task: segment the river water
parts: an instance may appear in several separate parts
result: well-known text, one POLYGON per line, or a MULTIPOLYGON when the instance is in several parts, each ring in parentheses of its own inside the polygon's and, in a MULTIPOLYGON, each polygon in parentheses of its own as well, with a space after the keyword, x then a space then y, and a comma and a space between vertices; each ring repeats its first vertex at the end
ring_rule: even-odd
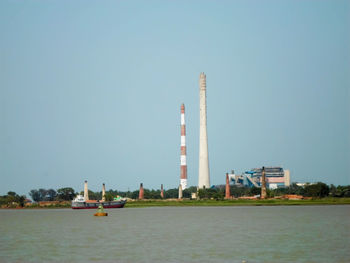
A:
POLYGON ((68 209, 42 210, 0 210, 0 262, 245 262, 350 262, 350 205, 342 206, 286 206, 270 207, 266 206, 244 207, 173 207, 108 209, 109 217, 93 217, 95 211, 83 210, 77 211, 68 209))

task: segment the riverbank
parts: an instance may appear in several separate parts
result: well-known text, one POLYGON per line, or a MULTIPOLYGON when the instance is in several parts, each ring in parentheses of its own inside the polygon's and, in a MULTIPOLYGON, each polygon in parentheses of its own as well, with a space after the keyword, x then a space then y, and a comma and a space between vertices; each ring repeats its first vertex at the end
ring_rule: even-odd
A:
MULTIPOLYGON (((209 200, 205 199, 201 200, 178 200, 174 199, 162 200, 158 199, 136 200, 131 200, 127 202, 125 206, 126 208, 143 207, 167 207, 171 206, 173 207, 196 206, 279 206, 302 205, 350 205, 350 198, 323 198, 319 199, 297 200, 275 199, 271 199, 261 200, 257 199, 251 200, 240 199, 230 200, 209 200)), ((66 203, 64 204, 57 204, 45 206, 33 205, 22 207, 2 207, 2 209, 55 209, 59 208, 62 209, 66 208, 70 209, 71 205, 66 203)))
POLYGON ((126 203, 125 207, 131 208, 134 207, 151 207, 174 206, 264 206, 299 205, 350 205, 350 198, 323 198, 321 199, 297 200, 266 199, 268 200, 244 200, 240 199, 234 200, 181 200, 183 201, 175 200, 144 200, 130 201, 126 203))

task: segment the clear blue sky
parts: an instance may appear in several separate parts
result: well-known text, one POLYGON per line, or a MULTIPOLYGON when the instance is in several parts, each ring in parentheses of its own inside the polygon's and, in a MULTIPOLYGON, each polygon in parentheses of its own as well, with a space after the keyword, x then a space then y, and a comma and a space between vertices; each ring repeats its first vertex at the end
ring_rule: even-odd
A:
POLYGON ((166 188, 174 188, 179 184, 180 164, 180 104, 185 103, 186 109, 189 185, 196 185, 198 181, 199 103, 198 79, 201 71, 207 74, 207 97, 209 152, 211 184, 224 184, 225 174, 233 168, 237 174, 254 167, 281 166, 291 170, 291 181, 308 182, 320 181, 336 184, 350 184, 350 1, 317 1, 94 1, 14 1, 2 0, 0 7, 0 195, 12 190, 24 195, 34 188, 57 188, 70 186, 79 191, 83 189, 83 180, 88 180, 90 189, 99 191, 103 181, 108 189, 136 190, 143 181, 145 188, 159 188, 162 182, 166 188))

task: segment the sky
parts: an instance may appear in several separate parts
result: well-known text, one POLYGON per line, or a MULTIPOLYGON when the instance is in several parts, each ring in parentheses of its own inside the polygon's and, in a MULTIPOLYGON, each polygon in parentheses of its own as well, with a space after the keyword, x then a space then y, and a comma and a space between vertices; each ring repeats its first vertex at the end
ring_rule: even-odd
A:
POLYGON ((225 172, 233 170, 239 174, 252 168, 264 166, 280 166, 291 171, 291 182, 321 182, 338 185, 350 185, 350 2, 338 0, 304 1, 263 1, 259 0, 225 1, 110 1, 2 0, 0 7, 0 196, 10 191, 28 195, 30 189, 72 187, 77 191, 83 190, 83 181, 88 180, 90 190, 100 191, 103 182, 107 189, 137 190, 141 182, 148 189, 159 189, 162 183, 166 189, 178 187, 180 179, 180 105, 184 102, 186 109, 188 185, 198 185, 199 125, 199 73, 205 72, 207 79, 207 118, 210 176, 211 184, 225 184, 225 172))

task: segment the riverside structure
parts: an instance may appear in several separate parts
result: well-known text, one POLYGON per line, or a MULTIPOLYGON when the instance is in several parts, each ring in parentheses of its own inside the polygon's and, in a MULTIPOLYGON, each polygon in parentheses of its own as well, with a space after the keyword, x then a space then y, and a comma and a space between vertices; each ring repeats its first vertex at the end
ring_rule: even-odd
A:
POLYGON ((186 144, 186 134, 185 115, 185 107, 183 103, 181 106, 181 144, 180 167, 180 183, 182 187, 182 188, 184 191, 187 187, 187 163, 186 144))
POLYGON ((207 117, 206 94, 206 75, 202 72, 199 79, 200 115, 200 128, 199 151, 199 165, 198 188, 209 188, 210 186, 209 162, 208 151, 207 123, 207 117))

